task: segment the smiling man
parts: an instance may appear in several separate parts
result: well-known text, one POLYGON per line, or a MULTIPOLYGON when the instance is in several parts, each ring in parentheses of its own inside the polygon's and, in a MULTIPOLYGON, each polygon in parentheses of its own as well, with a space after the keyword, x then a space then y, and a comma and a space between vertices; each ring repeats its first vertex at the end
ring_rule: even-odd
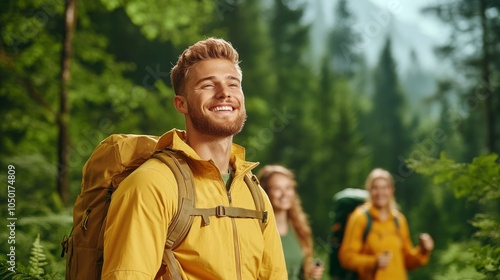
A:
MULTIPOLYGON (((264 191, 259 187, 269 217, 263 227, 257 219, 234 217, 224 215, 211 218, 208 225, 202 216, 194 216, 193 224, 184 240, 174 251, 176 268, 167 267, 163 264, 165 241, 171 220, 179 208, 177 183, 171 170, 159 160, 154 158, 145 162, 123 181, 113 195, 109 209, 104 237, 104 250, 103 279, 161 279, 165 271, 178 269, 180 273, 176 278, 191 279, 288 279, 280 239, 271 205, 264 191)), ((196 208, 207 209, 221 207, 257 210, 252 195, 244 180, 245 175, 258 165, 244 160, 244 148, 233 143, 233 136, 241 131, 247 118, 242 87, 242 73, 238 63, 238 54, 231 44, 221 39, 210 38, 193 44, 183 52, 171 72, 171 80, 175 92, 174 107, 185 116, 186 130, 171 130, 160 138, 157 148, 167 148, 177 151, 188 164, 193 174, 196 197, 196 208)))

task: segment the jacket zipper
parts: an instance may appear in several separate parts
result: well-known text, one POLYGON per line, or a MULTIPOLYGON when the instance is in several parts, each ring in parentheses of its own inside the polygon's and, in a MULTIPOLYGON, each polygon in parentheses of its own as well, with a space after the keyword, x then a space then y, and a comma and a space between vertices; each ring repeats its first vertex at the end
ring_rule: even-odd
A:
POLYGON ((237 279, 240 280, 242 279, 241 264, 240 254, 238 238, 237 230, 235 220, 234 222, 234 218, 231 218, 232 225, 233 229, 233 236, 235 247, 235 259, 236 265, 237 279))
MULTIPOLYGON (((233 241, 235 253, 236 274, 237 280, 242 280, 241 264, 240 253, 238 238, 238 233, 236 225, 235 219, 231 217, 228 218, 230 218, 233 230, 233 241)), ((229 206, 232 206, 232 201, 231 188, 235 179, 235 177, 231 178, 231 184, 229 188, 226 192, 228 197, 229 206)), ((226 188, 224 182, 221 177, 221 181, 224 188, 226 188)))
MULTIPOLYGON (((235 218, 230 217, 233 230, 233 239, 235 251, 236 275, 238 280, 241 280, 242 278, 241 266, 240 251, 238 239, 238 233, 236 225, 235 218)), ((231 206, 232 206, 231 186, 227 192, 230 207, 231 206)))

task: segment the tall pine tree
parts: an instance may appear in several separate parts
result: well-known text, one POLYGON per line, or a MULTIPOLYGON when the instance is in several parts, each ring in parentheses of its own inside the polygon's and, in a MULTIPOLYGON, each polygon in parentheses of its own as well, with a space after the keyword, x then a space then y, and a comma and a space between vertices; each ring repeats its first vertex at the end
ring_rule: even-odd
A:
POLYGON ((339 0, 336 5, 334 12, 334 24, 329 36, 329 40, 327 56, 330 56, 330 65, 335 71, 337 75, 344 75, 351 77, 359 60, 360 54, 356 51, 358 50, 357 45, 360 41, 360 36, 353 29, 355 19, 352 13, 349 9, 347 0, 339 0))
POLYGON ((405 161, 408 156, 412 156, 411 152, 412 140, 414 134, 413 130, 409 129, 409 124, 413 117, 407 109, 405 97, 404 93, 400 84, 396 69, 396 63, 392 55, 391 39, 388 37, 382 50, 379 61, 374 70, 374 93, 372 96, 372 107, 367 119, 365 119, 365 127, 368 127, 368 140, 372 153, 372 166, 386 169, 392 173, 397 184, 396 193, 398 197, 398 202, 410 209, 418 202, 419 197, 422 193, 419 189, 419 178, 413 175, 413 171, 407 167, 405 161))
POLYGON ((379 167, 385 168, 393 172, 397 172, 400 162, 399 158, 405 155, 408 150, 409 142, 409 136, 405 130, 404 122, 406 109, 405 100, 402 90, 399 83, 396 68, 396 64, 391 52, 391 41, 388 37, 382 50, 379 61, 374 71, 374 92, 372 102, 373 106, 370 115, 370 137, 373 148, 373 165, 379 167))
POLYGON ((285 163, 293 167, 299 167, 308 154, 308 128, 304 126, 303 114, 308 102, 312 102, 310 98, 310 94, 314 87, 314 77, 311 70, 311 66, 307 64, 307 59, 304 55, 309 47, 308 40, 309 26, 303 23, 304 5, 291 7, 291 2, 275 0, 272 7, 270 22, 270 32, 273 49, 273 59, 269 62, 276 73, 276 91, 268 98, 275 121, 274 128, 269 136, 272 140, 270 152, 270 157, 273 161, 285 163))

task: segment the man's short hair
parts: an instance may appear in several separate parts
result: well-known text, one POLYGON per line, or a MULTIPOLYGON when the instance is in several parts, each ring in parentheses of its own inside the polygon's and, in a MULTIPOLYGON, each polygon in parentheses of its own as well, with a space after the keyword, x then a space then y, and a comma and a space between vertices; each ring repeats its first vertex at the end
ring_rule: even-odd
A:
POLYGON ((191 67, 193 67, 198 62, 209 59, 226 59, 233 63, 241 76, 242 74, 238 59, 239 56, 237 52, 230 43, 222 39, 212 37, 207 39, 200 41, 189 47, 181 54, 175 66, 171 70, 170 76, 172 85, 174 89, 175 95, 183 95, 185 81, 191 67))

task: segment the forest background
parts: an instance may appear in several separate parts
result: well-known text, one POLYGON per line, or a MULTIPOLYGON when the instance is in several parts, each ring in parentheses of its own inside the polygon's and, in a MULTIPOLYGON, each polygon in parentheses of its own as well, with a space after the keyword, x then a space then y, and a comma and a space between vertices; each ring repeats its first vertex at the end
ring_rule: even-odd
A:
POLYGON ((410 274, 411 279, 498 279, 500 262, 500 171, 498 157, 500 150, 500 2, 491 0, 445 0, 429 4, 419 11, 446 29, 433 51, 434 68, 426 67, 419 55, 424 43, 411 31, 406 39, 395 36, 401 24, 395 19, 405 15, 404 1, 376 1, 383 5, 376 6, 367 0, 346 1, 278 0, 217 0, 213 1, 173 0, 30 0, 3 0, 0 6, 0 137, 2 191, 0 195, 2 220, 7 226, 1 226, 0 274, 3 279, 18 278, 62 279, 65 271, 60 242, 71 230, 73 204, 80 190, 82 167, 96 145, 111 133, 161 134, 174 127, 183 129, 183 119, 172 106, 173 93, 169 78, 170 69, 183 49, 198 40, 213 36, 228 39, 240 53, 248 115, 247 125, 234 141, 247 147, 247 160, 286 165, 296 172, 300 195, 312 225, 317 256, 327 262, 332 196, 346 187, 362 188, 367 174, 374 167, 388 168, 395 177, 397 202, 408 218, 414 243, 419 232, 429 232, 435 239, 436 249, 429 264, 410 274), (401 43, 409 46, 406 52, 395 54, 401 43), (331 22, 321 21, 321 14, 330 14, 331 22), (15 253, 15 270, 10 261, 15 253))

